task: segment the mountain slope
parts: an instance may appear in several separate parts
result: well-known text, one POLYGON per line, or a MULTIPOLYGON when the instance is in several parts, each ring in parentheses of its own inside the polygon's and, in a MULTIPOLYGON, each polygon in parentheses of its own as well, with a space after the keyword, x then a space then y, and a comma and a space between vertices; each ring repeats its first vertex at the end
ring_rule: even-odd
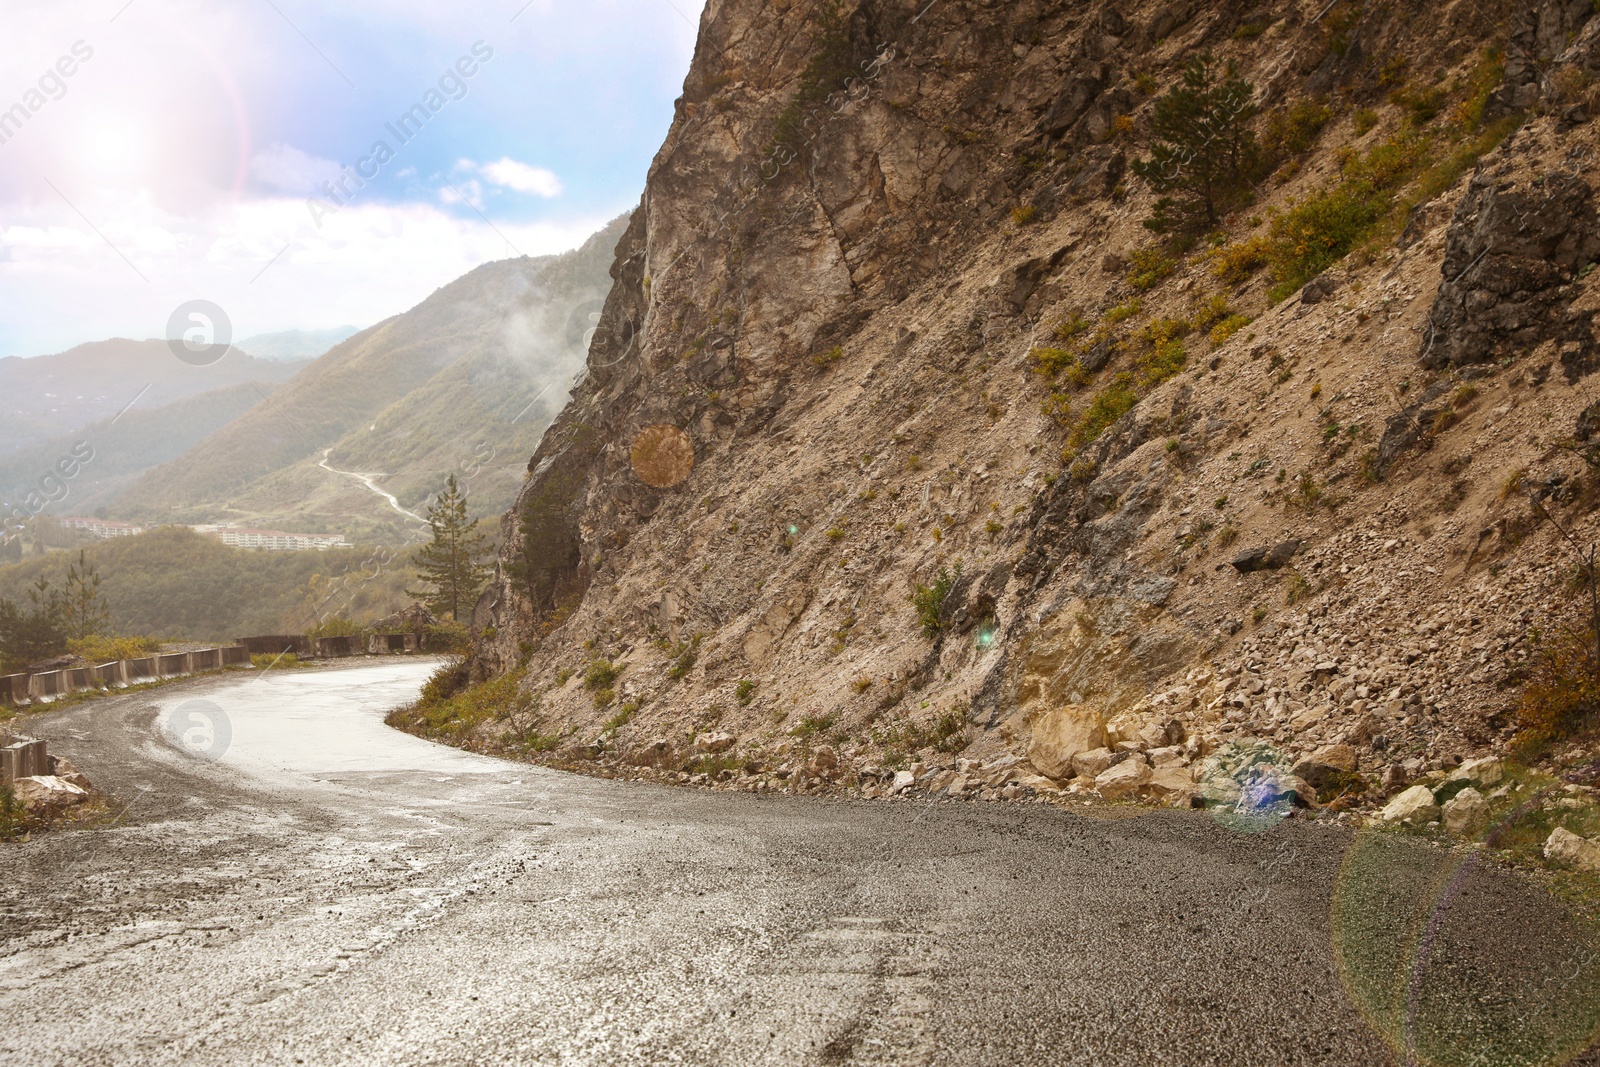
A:
POLYGON ((96 421, 69 434, 22 449, 0 459, 0 486, 6 487, 0 499, 18 500, 80 440, 94 449, 94 457, 69 484, 69 497, 51 507, 52 514, 86 513, 115 499, 144 471, 175 458, 270 395, 277 385, 252 382, 218 389, 174 401, 159 408, 134 407, 122 415, 96 421))
MULTIPOLYGON (((1366 799, 1507 740, 1516 688, 1529 671, 1528 627, 1563 621, 1562 542, 1541 506, 1586 540, 1593 535, 1594 479, 1564 441, 1594 434, 1593 402, 1600 245, 1586 160, 1598 145, 1587 87, 1600 64, 1600 24, 1587 4, 1495 9, 1452 3, 1419 20, 1397 7, 1284 3, 1261 5, 859 2, 770 6, 731 0, 708 7, 686 92, 612 271, 617 280, 583 382, 532 458, 529 483, 502 525, 500 572, 477 613, 477 675, 518 670, 562 759, 601 758, 675 769, 706 753, 693 738, 715 725, 719 766, 847 779, 914 765, 941 789, 981 788, 954 753, 994 768, 993 789, 1022 775, 1041 790, 1105 788, 1191 797, 1203 755, 1231 740, 1281 746, 1283 767, 1335 743, 1329 774, 1366 799), (1163 243, 1146 227, 1159 196, 1131 165, 1151 151, 1158 104, 1201 56, 1235 64, 1266 166, 1204 240, 1163 243)), ((484 722, 469 743, 517 747, 504 722, 484 722)))
POLYGON ((453 470, 473 469, 472 491, 479 507, 504 507, 521 481, 521 456, 533 447, 583 357, 582 339, 589 306, 598 309, 610 284, 605 271, 622 224, 620 220, 569 254, 488 263, 434 293, 420 305, 339 343, 277 393, 203 441, 184 456, 147 473, 116 502, 117 514, 145 518, 179 517, 298 523, 384 538, 400 537, 407 521, 356 479, 333 471, 379 475, 408 509, 418 510, 453 470))
POLYGON ((257 359, 237 349, 230 349, 223 358, 208 366, 194 366, 176 358, 166 341, 113 339, 79 346, 55 355, 26 358, 9 356, 0 360, 0 457, 55 436, 70 434, 91 423, 112 417, 132 404, 135 410, 149 410, 204 392, 248 382, 282 382, 295 374, 306 364, 257 359))

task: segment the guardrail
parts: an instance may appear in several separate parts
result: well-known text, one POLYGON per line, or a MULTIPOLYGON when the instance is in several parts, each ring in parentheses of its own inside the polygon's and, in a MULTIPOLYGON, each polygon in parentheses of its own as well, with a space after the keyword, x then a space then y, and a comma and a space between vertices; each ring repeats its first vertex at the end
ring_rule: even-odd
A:
POLYGON ((208 671, 250 666, 252 655, 281 655, 290 653, 309 658, 342 658, 360 655, 407 654, 419 652, 424 644, 415 633, 371 635, 363 648, 359 637, 349 636, 314 639, 305 635, 275 635, 241 638, 233 645, 122 660, 91 667, 68 668, 56 671, 0 676, 0 704, 20 705, 47 701, 77 692, 119 688, 208 671))

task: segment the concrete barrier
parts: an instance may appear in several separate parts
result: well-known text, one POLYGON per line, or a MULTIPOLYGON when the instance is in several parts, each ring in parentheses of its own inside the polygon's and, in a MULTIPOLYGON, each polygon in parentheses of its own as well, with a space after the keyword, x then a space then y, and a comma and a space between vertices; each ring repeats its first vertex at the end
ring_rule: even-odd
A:
POLYGON ((342 636, 324 637, 315 639, 315 655, 319 658, 347 657, 357 655, 359 650, 356 646, 358 638, 348 635, 342 636))
POLYGON ((116 661, 96 666, 91 669, 96 685, 101 688, 124 687, 128 684, 126 674, 126 661, 116 661))
POLYGON ((238 643, 245 646, 251 655, 263 654, 276 655, 291 653, 302 656, 309 656, 312 652, 312 640, 304 635, 270 635, 263 636, 238 638, 238 643))
POLYGON ((190 654, 186 652, 163 655, 156 657, 158 674, 163 679, 192 673, 192 663, 190 654))
POLYGON ((27 702, 29 698, 28 683, 29 676, 25 674, 7 676, 0 676, 0 703, 21 704, 27 702))
POLYGON ((30 698, 36 701, 61 696, 67 692, 61 670, 39 674, 30 675, 28 681, 30 698))
POLYGON ((63 672, 66 676, 67 687, 70 692, 75 692, 99 688, 99 684, 94 676, 93 669, 88 667, 67 669, 63 672))
POLYGON ((18 778, 50 774, 49 759, 45 740, 7 737, 0 749, 0 781, 9 786, 18 778))
POLYGON ((368 650, 369 654, 390 654, 413 653, 419 650, 419 642, 417 634, 409 633, 405 634, 375 634, 369 639, 368 650))
POLYGON ((156 657, 145 657, 122 661, 125 681, 130 685, 158 680, 160 676, 156 657))
POLYGON ((226 646, 220 649, 223 667, 240 666, 251 666, 251 653, 246 645, 240 645, 226 646))
POLYGON ((209 648, 211 649, 196 650, 190 653, 192 671, 200 671, 221 669, 223 665, 221 648, 209 648))

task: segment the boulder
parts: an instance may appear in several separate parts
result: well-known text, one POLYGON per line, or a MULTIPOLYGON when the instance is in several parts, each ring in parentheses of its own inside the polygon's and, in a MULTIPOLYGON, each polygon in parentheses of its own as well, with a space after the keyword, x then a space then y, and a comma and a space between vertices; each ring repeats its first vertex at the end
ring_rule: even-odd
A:
POLYGON ((92 788, 91 781, 66 758, 52 755, 48 757, 51 774, 83 789, 88 790, 92 788))
POLYGON ((813 776, 821 778, 832 778, 838 767, 838 755, 831 746, 825 744, 816 747, 806 770, 813 776))
POLYGON ((665 769, 676 763, 674 746, 666 738, 659 738, 629 754, 630 762, 640 766, 653 767, 665 769))
POLYGON ((89 795, 86 789, 53 775, 43 775, 17 778, 13 786, 14 798, 29 815, 36 817, 49 817, 87 800, 89 795))
POLYGON ((1475 789, 1470 786, 1461 790, 1442 807, 1442 819, 1445 830, 1454 835, 1464 837, 1475 837, 1487 827, 1490 817, 1490 807, 1485 797, 1475 789))
POLYGON ((1388 823, 1410 822, 1415 825, 1421 825, 1438 819, 1442 813, 1429 786, 1419 784, 1405 790, 1390 800, 1380 813, 1379 818, 1388 823))
POLYGON ((1467 781, 1483 787, 1492 787, 1500 783, 1504 776, 1503 762, 1497 757, 1484 757, 1464 762, 1448 775, 1448 781, 1467 781))
POLYGON ((1150 775, 1143 789, 1150 796, 1170 801, 1180 797, 1193 796, 1196 791, 1193 777, 1187 768, 1176 766, 1166 766, 1155 769, 1150 775))
POLYGON ((699 734, 695 737, 694 746, 697 751, 703 753, 717 754, 728 750, 735 744, 736 738, 728 733, 719 731, 699 734))
POLYGON ((1301 303, 1307 305, 1314 305, 1323 301, 1333 294, 1339 287, 1339 280, 1326 274, 1322 274, 1310 280, 1303 288, 1301 292, 1301 303))
POLYGON ((1543 849, 1546 859, 1560 862, 1581 870, 1600 873, 1600 843, 1583 837, 1558 826, 1553 830, 1543 849))
POLYGON ((900 794, 915 784, 915 776, 909 771, 902 770, 895 773, 893 781, 888 790, 888 795, 892 796, 900 794))
POLYGON ((1073 777, 1073 758, 1079 754, 1106 747, 1105 718, 1096 708, 1082 704, 1069 704, 1043 711, 1032 723, 1027 754, 1029 761, 1041 773, 1056 780, 1073 777))
POLYGON ((1280 568, 1288 563, 1298 551, 1302 543, 1299 539, 1291 539, 1270 547, 1263 547, 1247 550, 1239 554, 1231 561, 1231 565, 1240 573, 1249 573, 1262 570, 1280 568))
POLYGON ((1310 786, 1319 791, 1332 787, 1341 777, 1354 773, 1358 765, 1356 750, 1348 745, 1330 745, 1321 748, 1302 758, 1293 766, 1292 774, 1305 780, 1310 786))
POLYGON ((1095 789, 1104 800, 1120 800, 1135 797, 1151 779, 1151 769, 1141 758, 1131 758, 1117 764, 1095 778, 1095 789))
POLYGON ((1114 752, 1110 748, 1101 747, 1081 753, 1072 758, 1072 767, 1077 776, 1096 777, 1126 757, 1124 753, 1114 752))

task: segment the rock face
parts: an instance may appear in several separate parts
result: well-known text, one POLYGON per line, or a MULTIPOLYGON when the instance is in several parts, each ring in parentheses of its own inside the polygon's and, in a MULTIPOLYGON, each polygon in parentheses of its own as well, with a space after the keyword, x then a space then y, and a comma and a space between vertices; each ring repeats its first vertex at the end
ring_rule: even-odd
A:
POLYGON ((1422 341, 1421 365, 1433 369, 1485 362, 1530 351, 1549 338, 1557 341, 1570 379, 1591 368, 1596 344, 1591 314, 1571 315, 1566 312, 1574 294, 1567 286, 1578 270, 1600 255, 1600 230, 1589 185, 1578 177, 1554 174, 1519 187, 1516 183, 1503 184, 1486 176, 1473 179, 1450 224, 1441 283, 1422 341))
MULTIPOLYGON (((1583 461, 1556 446, 1593 399, 1589 318, 1600 306, 1591 167, 1600 129, 1536 114, 1459 181, 1415 206, 1401 240, 1334 264, 1297 300, 1268 300, 1288 279, 1271 263, 1230 279, 1210 246, 1170 258, 1144 228, 1157 197, 1131 164, 1149 153, 1152 109, 1190 54, 1234 61, 1272 112, 1324 95, 1379 110, 1383 127, 1359 134, 1343 106, 1300 156, 1258 186, 1247 218, 1223 220, 1223 252, 1245 256, 1288 209, 1332 188, 1343 150, 1427 137, 1438 161, 1481 136, 1461 126, 1482 51, 1506 43, 1492 22, 1374 5, 1335 54, 1325 25, 1295 6, 1117 4, 1115 11, 1042 3, 935 5, 898 0, 772 4, 726 0, 708 6, 682 101, 617 251, 583 375, 532 459, 517 505, 503 518, 497 574, 473 616, 475 679, 524 667, 543 735, 572 738, 551 756, 676 777, 696 755, 684 741, 714 730, 735 739, 722 753, 774 769, 763 787, 794 788, 822 738, 838 751, 837 783, 861 782, 866 769, 924 765, 912 790, 1002 794, 1024 778, 990 784, 981 770, 1017 756, 1057 790, 1137 761, 1185 772, 1226 747, 1259 742, 1272 769, 1204 786, 1253 818, 1336 782, 1344 806, 1492 751, 1508 737, 1507 701, 1528 628, 1559 622, 1563 544, 1526 500, 1579 501, 1583 461), (1398 57, 1456 87, 1434 123, 1403 125, 1368 60, 1398 57), (584 686, 596 660, 615 687, 584 686)), ((1592 14, 1568 4, 1539 48, 1594 45, 1592 14)), ((1419 174, 1394 193, 1397 204, 1428 188, 1419 174)), ((492 748, 496 719, 471 738, 492 748)))

